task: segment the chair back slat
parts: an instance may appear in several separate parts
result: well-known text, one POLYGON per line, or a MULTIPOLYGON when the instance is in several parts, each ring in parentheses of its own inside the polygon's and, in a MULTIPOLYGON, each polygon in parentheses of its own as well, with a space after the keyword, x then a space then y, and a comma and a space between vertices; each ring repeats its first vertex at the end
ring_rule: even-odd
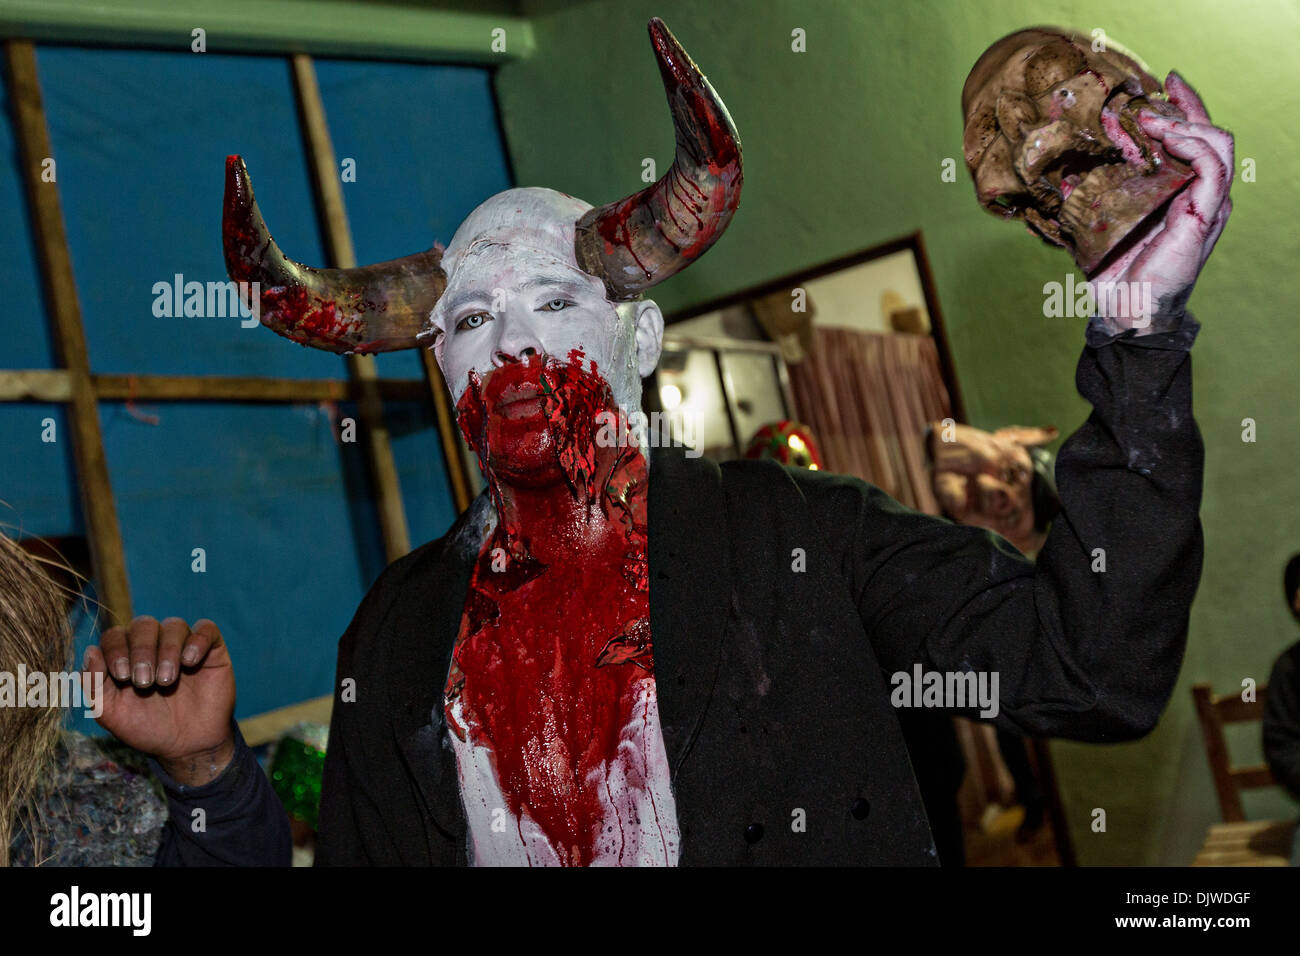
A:
POLYGON ((1193 696, 1214 784, 1225 823, 1244 822, 1245 816, 1240 794, 1242 790, 1276 785, 1276 780, 1266 765, 1236 767, 1231 764, 1223 728, 1227 724, 1262 720, 1267 690, 1265 686, 1258 687, 1255 701, 1243 701, 1238 693, 1215 697, 1209 684, 1199 683, 1192 688, 1193 696))

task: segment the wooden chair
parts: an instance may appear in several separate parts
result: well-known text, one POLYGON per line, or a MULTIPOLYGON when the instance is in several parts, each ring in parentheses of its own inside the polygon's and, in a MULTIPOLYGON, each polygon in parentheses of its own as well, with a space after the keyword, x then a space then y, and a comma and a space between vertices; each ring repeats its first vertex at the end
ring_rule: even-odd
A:
POLYGON ((1255 702, 1242 701, 1240 693, 1215 696, 1209 684, 1201 683, 1192 688, 1209 763, 1224 821, 1210 827, 1202 848, 1193 862, 1192 866, 1288 866, 1295 827, 1295 821, 1246 821, 1240 795, 1242 790, 1277 785, 1268 765, 1234 766, 1230 763, 1223 727, 1227 724, 1262 720, 1267 686, 1258 686, 1255 702))
POLYGON ((1267 685, 1257 687, 1256 700, 1252 702, 1243 701, 1239 693, 1215 696, 1209 684, 1199 682, 1192 690, 1210 767, 1222 813, 1225 822, 1241 822, 1246 820, 1240 797, 1241 790, 1275 786, 1276 782, 1267 764, 1239 767, 1231 765, 1223 729, 1225 724, 1257 721, 1262 721, 1264 704, 1267 698, 1267 685))

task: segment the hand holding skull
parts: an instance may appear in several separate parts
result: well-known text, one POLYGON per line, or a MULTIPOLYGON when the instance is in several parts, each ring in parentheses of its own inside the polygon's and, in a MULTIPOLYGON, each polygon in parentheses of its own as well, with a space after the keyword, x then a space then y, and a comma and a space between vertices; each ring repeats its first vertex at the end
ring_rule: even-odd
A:
POLYGON ((964 153, 982 207, 1000 217, 1021 220, 1045 241, 1069 250, 1088 281, 1096 309, 1095 322, 1112 335, 1132 329, 1141 334, 1165 330, 1181 315, 1192 288, 1232 209, 1227 195, 1234 168, 1232 135, 1213 126, 1199 97, 1177 73, 1171 73, 1163 87, 1136 58, 1112 42, 1100 44, 1074 31, 1041 26, 1013 33, 989 46, 972 70, 963 89, 964 153))
MULTIPOLYGON (((1161 144, 1167 153, 1190 164, 1197 177, 1170 203, 1163 217, 1102 270, 1089 278, 1093 283, 1150 283, 1157 316, 1180 316, 1196 280, 1222 232, 1232 208, 1229 191, 1234 169, 1234 142, 1231 134, 1213 125, 1200 98, 1176 71, 1165 80, 1171 103, 1180 108, 1187 118, 1183 120, 1142 111, 1137 118, 1145 132, 1161 144)), ((1115 332, 1135 327, 1139 334, 1160 329, 1146 317, 1099 314, 1115 332)), ((1099 296, 1096 301, 1103 304, 1107 297, 1099 296)))

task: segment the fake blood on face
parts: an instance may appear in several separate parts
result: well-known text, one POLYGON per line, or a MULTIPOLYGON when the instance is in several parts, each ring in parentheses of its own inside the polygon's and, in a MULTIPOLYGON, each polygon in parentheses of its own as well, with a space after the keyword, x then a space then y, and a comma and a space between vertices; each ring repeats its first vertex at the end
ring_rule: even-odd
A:
POLYGON ((646 463, 640 448, 629 442, 606 448, 596 443, 596 413, 617 410, 608 385, 574 352, 567 363, 532 361, 507 364, 480 380, 474 374, 458 406, 458 421, 479 457, 499 519, 475 565, 445 693, 448 724, 460 738, 489 750, 502 793, 516 821, 526 813, 541 828, 565 865, 589 864, 608 806, 606 773, 619 756, 619 744, 639 689, 652 675, 646 541, 646 463), (453 716, 454 702, 460 702, 461 724, 453 716))

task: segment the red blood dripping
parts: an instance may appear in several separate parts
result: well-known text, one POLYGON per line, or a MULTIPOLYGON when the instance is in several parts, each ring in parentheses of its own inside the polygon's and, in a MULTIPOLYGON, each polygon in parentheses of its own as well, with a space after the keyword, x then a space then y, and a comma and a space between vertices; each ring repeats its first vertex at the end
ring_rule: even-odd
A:
POLYGON ((633 245, 634 232, 629 224, 630 217, 636 212, 647 193, 654 194, 659 190, 660 186, 656 184, 619 204, 612 215, 601 217, 597 224, 605 243, 607 253, 611 252, 615 246, 624 246, 647 279, 652 279, 653 273, 642 260, 633 245))
POLYGON ((566 362, 533 360, 508 364, 480 379, 476 374, 458 405, 458 421, 479 456, 500 521, 476 560, 445 692, 449 725, 462 739, 489 749, 504 798, 518 820, 524 812, 542 828, 566 865, 588 864, 605 815, 605 770, 616 758, 621 734, 631 715, 639 687, 653 672, 648 600, 645 458, 632 442, 597 442, 598 412, 618 412, 608 386, 575 350, 566 362), (519 478, 520 460, 535 463, 527 481, 519 478), (460 699, 464 724, 453 721, 452 703, 460 699), (522 403, 528 414, 502 414, 513 403, 522 403))
POLYGON ((1084 68, 1079 74, 1087 74, 1095 77, 1102 89, 1104 94, 1109 96, 1110 92, 1110 87, 1100 73, 1090 68, 1084 68))

